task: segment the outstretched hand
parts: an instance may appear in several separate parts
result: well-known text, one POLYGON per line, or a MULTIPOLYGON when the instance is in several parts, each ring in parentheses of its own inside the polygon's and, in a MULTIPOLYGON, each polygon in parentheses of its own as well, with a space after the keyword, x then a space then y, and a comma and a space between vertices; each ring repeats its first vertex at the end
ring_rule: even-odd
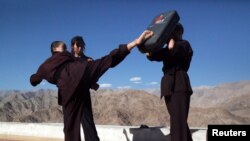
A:
POLYGON ((139 36, 140 37, 136 39, 136 44, 139 45, 146 41, 148 39, 153 35, 153 31, 147 30, 146 30, 139 36))
POLYGON ((127 48, 130 50, 136 46, 140 45, 141 44, 151 37, 153 34, 153 32, 149 30, 145 30, 139 37, 132 42, 128 44, 127 43, 127 48))

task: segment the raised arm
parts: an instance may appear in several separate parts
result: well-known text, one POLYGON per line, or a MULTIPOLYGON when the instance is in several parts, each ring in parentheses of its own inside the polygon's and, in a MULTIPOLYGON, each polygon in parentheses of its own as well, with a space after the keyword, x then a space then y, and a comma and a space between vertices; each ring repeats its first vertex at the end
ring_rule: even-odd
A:
POLYGON ((190 52, 189 48, 191 48, 189 42, 184 40, 175 42, 174 39, 171 39, 168 44, 168 46, 157 51, 152 53, 146 53, 147 58, 151 61, 161 61, 166 60, 166 61, 170 59, 173 60, 173 59, 176 60, 185 58, 186 56, 190 54, 190 52))
POLYGON ((174 42, 175 43, 173 39, 170 39, 169 43, 168 41, 168 46, 166 48, 162 48, 154 52, 146 53, 147 58, 151 61, 157 61, 159 62, 167 59, 169 50, 172 50, 174 46, 174 42))
POLYGON ((92 83, 97 82, 100 77, 110 68, 112 68, 119 64, 130 52, 126 46, 127 45, 120 45, 120 47, 119 48, 112 51, 107 55, 99 59, 88 62, 87 69, 86 67, 85 73, 85 77, 87 77, 87 80, 92 81, 92 83))
POLYGON ((172 46, 169 47, 169 51, 167 55, 167 58, 170 58, 176 60, 181 60, 185 59, 183 60, 188 59, 186 58, 193 55, 193 53, 192 49, 188 41, 184 40, 174 42, 174 39, 173 42, 172 46))
POLYGON ((146 30, 136 39, 133 41, 125 45, 120 45, 118 49, 115 49, 112 51, 107 55, 99 59, 90 62, 89 61, 86 69, 86 73, 85 77, 87 77, 89 81, 90 79, 91 81, 91 83, 97 82, 100 77, 110 68, 112 68, 119 64, 130 52, 135 46, 137 46, 153 35, 153 32, 151 31, 146 30))
POLYGON ((30 82, 32 86, 36 86, 36 85, 40 84, 43 79, 42 74, 42 64, 34 75, 33 73, 30 77, 30 82))
POLYGON ((158 61, 159 62, 165 60, 163 59, 167 59, 166 58, 167 49, 165 48, 163 48, 155 52, 150 53, 146 53, 147 58, 151 61, 158 61))

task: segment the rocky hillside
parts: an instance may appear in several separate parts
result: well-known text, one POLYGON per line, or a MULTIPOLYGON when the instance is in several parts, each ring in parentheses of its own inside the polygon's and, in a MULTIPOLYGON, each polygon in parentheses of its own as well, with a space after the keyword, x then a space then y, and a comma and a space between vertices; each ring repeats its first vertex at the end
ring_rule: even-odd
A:
MULTIPOLYGON (((145 91, 141 90, 134 90, 124 89, 122 90, 101 90, 92 92, 92 101, 95 120, 97 124, 122 125, 138 125, 145 124, 155 126, 169 125, 169 116, 164 101, 159 99, 159 89, 145 91)), ((192 96, 191 107, 189 117, 189 124, 192 126, 205 126, 208 124, 250 124, 250 82, 246 81, 240 82, 220 85, 215 87, 204 87, 194 88, 194 93, 192 96)), ((61 108, 57 103, 57 92, 53 90, 41 90, 33 92, 23 92, 15 90, 11 91, 0 91, 0 121, 10 121, 33 122, 62 122, 62 112, 61 108)))
POLYGON ((32 92, 25 92, 25 93, 17 91, 10 91, 4 92, 1 97, 0 102, 0 120, 3 121, 11 121, 32 122, 61 122, 62 120, 62 111, 60 106, 58 106, 57 101, 57 96, 55 91, 49 90, 38 90, 40 91, 32 92))

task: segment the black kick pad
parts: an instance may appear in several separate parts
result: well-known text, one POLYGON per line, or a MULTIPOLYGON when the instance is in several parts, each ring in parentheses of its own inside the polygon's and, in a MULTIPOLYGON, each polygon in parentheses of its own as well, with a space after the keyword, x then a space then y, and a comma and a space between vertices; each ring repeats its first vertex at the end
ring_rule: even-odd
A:
POLYGON ((150 30, 154 32, 154 35, 143 43, 143 44, 139 46, 139 48, 140 52, 144 53, 148 52, 152 52, 157 51, 157 50, 162 48, 166 42, 170 37, 175 27, 178 23, 180 19, 179 15, 178 14, 175 10, 164 13, 162 13, 156 16, 148 27, 147 30, 150 30))

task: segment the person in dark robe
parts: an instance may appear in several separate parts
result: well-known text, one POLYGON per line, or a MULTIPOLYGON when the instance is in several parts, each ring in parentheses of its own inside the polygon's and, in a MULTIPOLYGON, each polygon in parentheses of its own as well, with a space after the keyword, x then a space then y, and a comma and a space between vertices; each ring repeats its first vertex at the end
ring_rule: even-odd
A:
MULTIPOLYGON (((83 95, 83 97, 85 105, 83 109, 82 114, 81 120, 82 126, 83 129, 87 129, 89 127, 93 127, 93 131, 90 135, 89 130, 83 130, 84 132, 85 141, 92 140, 91 138, 93 138, 97 139, 98 137, 95 127, 94 123, 91 98, 90 92, 89 94, 85 94, 85 92, 79 90, 77 95, 83 95)), ((76 60, 81 61, 93 61, 93 58, 90 57, 85 55, 85 43, 82 37, 83 36, 74 36, 71 40, 71 54, 74 56, 76 60)), ((99 84, 95 83, 93 83, 90 88, 94 90, 96 90, 99 88, 99 84)))
MULTIPOLYGON (((54 84, 58 87, 58 104, 62 105, 63 109, 64 117, 64 127, 65 141, 81 141, 80 132, 80 124, 83 111, 86 111, 85 114, 90 114, 86 107, 89 105, 88 100, 84 99, 85 95, 91 95, 89 90, 92 84, 97 82, 100 77, 110 68, 112 68, 119 64, 130 52, 134 47, 140 44, 147 39, 153 35, 152 31, 144 31, 140 36, 132 42, 124 45, 120 45, 119 48, 115 49, 105 56, 99 59, 91 61, 77 61, 74 56, 70 53, 66 51, 66 45, 60 41, 56 41, 51 44, 51 48, 52 56, 42 63, 35 74, 31 75, 30 79, 30 83, 34 86, 38 85, 43 79, 47 80, 49 83, 54 84)), ((84 125, 84 129, 87 135, 85 138, 86 141, 99 141, 93 118, 93 116, 85 116, 84 125)))
POLYGON ((191 86, 188 74, 188 72, 193 54, 193 51, 188 41, 182 39, 182 37, 184 30, 183 26, 179 23, 174 30, 171 38, 167 42, 167 47, 161 49, 155 52, 151 53, 147 53, 148 59, 152 61, 163 61, 163 66, 162 70, 164 74, 161 81, 161 98, 164 97, 167 108, 170 115, 170 122, 171 130, 170 128, 171 136, 171 141, 192 141, 191 133, 187 122, 188 118, 189 109, 190 101, 190 97, 193 92, 191 86))

